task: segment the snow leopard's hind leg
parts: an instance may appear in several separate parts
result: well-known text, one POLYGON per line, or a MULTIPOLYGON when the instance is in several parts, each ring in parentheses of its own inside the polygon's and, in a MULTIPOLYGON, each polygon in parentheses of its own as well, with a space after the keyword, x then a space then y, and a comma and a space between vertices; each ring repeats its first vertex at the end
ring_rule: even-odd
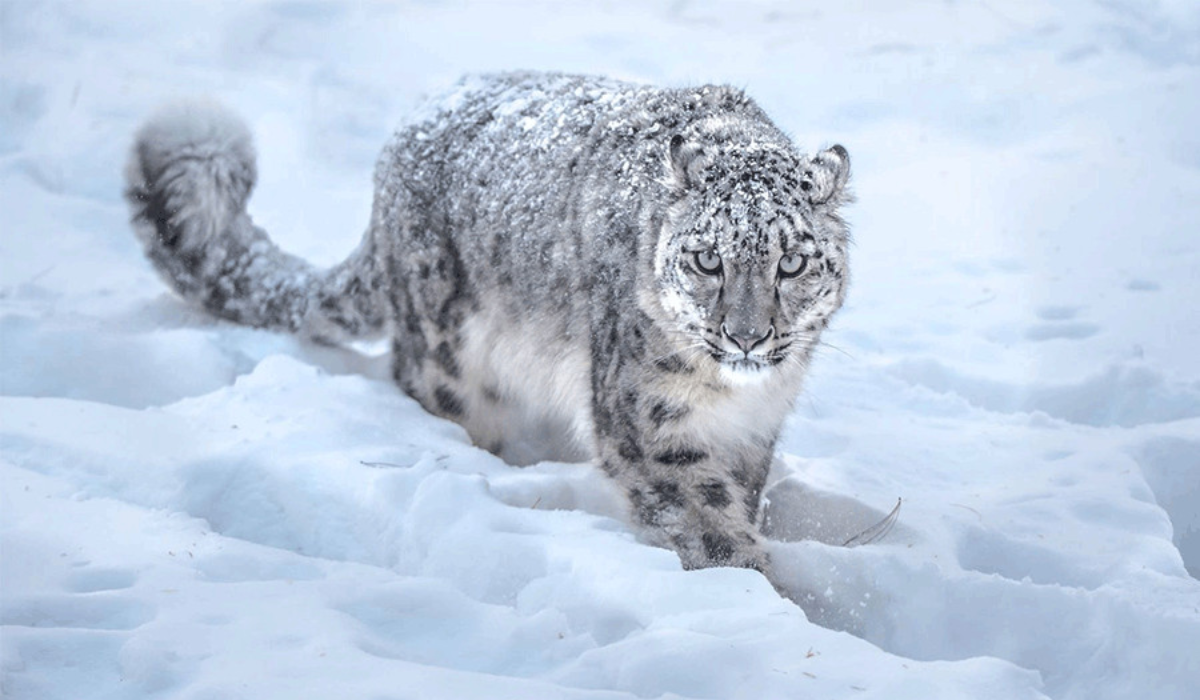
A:
POLYGON ((463 425, 476 445, 499 455, 505 446, 508 405, 494 381, 468 353, 465 331, 469 322, 480 313, 481 295, 468 269, 454 231, 436 213, 438 205, 428 183, 408 179, 406 139, 399 138, 388 147, 378 167, 375 209, 379 230, 387 233, 381 237, 380 252, 381 270, 390 283, 387 296, 388 311, 392 327, 392 375, 397 384, 429 412, 463 425))
POLYGON ((246 203, 256 179, 255 154, 248 129, 235 115, 212 103, 179 103, 159 112, 139 130, 126 170, 126 198, 132 210, 132 223, 149 259, 163 278, 184 298, 198 304, 214 315, 250 326, 287 331, 330 342, 374 335, 381 331, 384 319, 374 247, 374 236, 370 232, 349 259, 329 270, 318 270, 303 260, 280 250, 246 213, 246 203))

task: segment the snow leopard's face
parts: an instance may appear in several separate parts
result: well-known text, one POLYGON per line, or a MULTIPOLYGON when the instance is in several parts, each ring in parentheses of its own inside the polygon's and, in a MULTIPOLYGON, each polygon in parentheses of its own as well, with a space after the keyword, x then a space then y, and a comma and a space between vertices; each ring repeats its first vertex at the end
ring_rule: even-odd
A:
POLYGON ((774 369, 806 360, 831 315, 841 306, 847 279, 845 226, 835 211, 844 200, 849 158, 840 145, 806 159, 781 150, 741 148, 724 150, 710 145, 688 153, 689 146, 676 138, 670 155, 680 196, 671 207, 659 239, 655 267, 664 309, 675 328, 680 345, 718 363, 722 376, 731 383, 754 382, 770 377, 774 369))

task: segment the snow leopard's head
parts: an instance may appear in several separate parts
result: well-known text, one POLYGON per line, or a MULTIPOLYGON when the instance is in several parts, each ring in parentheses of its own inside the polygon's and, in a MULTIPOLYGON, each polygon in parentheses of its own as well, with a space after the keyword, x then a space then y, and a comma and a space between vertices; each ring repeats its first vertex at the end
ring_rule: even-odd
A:
POLYGON ((846 150, 838 145, 811 156, 802 156, 778 139, 722 138, 719 124, 696 137, 674 136, 667 157, 667 183, 673 194, 654 253, 654 271, 662 310, 680 347, 719 363, 720 374, 730 383, 759 382, 790 363, 805 363, 832 314, 842 305, 847 281, 847 227, 836 210, 850 198, 846 188, 850 163, 846 150))

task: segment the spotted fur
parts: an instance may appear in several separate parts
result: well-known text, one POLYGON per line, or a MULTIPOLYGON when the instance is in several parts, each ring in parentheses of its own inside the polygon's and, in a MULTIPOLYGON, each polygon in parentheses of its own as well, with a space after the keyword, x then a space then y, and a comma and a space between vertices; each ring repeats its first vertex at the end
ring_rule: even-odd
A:
POLYGON ((244 208, 255 179, 253 147, 242 122, 213 105, 182 105, 158 115, 139 132, 126 175, 134 226, 153 264, 178 293, 225 319, 334 341, 390 331, 394 374, 399 385, 432 412, 462 423, 476 442, 517 463, 546 456, 593 458, 629 495, 632 517, 650 539, 677 550, 686 568, 729 565, 767 570, 756 518, 778 431, 797 394, 814 348, 845 294, 847 230, 837 211, 847 201, 848 155, 840 146, 805 156, 741 91, 727 87, 664 89, 571 75, 520 73, 468 79, 397 132, 378 161, 374 209, 362 245, 345 263, 324 272, 280 251, 252 222, 244 208))

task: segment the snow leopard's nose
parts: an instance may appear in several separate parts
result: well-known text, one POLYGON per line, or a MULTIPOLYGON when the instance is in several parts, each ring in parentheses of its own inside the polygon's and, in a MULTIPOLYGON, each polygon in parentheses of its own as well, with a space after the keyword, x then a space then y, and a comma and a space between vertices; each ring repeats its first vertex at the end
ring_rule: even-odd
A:
POLYGON ((765 332, 752 328, 731 328, 723 322, 721 329, 724 336, 735 344, 743 353, 748 353, 759 345, 765 342, 776 332, 773 325, 768 326, 765 332))

